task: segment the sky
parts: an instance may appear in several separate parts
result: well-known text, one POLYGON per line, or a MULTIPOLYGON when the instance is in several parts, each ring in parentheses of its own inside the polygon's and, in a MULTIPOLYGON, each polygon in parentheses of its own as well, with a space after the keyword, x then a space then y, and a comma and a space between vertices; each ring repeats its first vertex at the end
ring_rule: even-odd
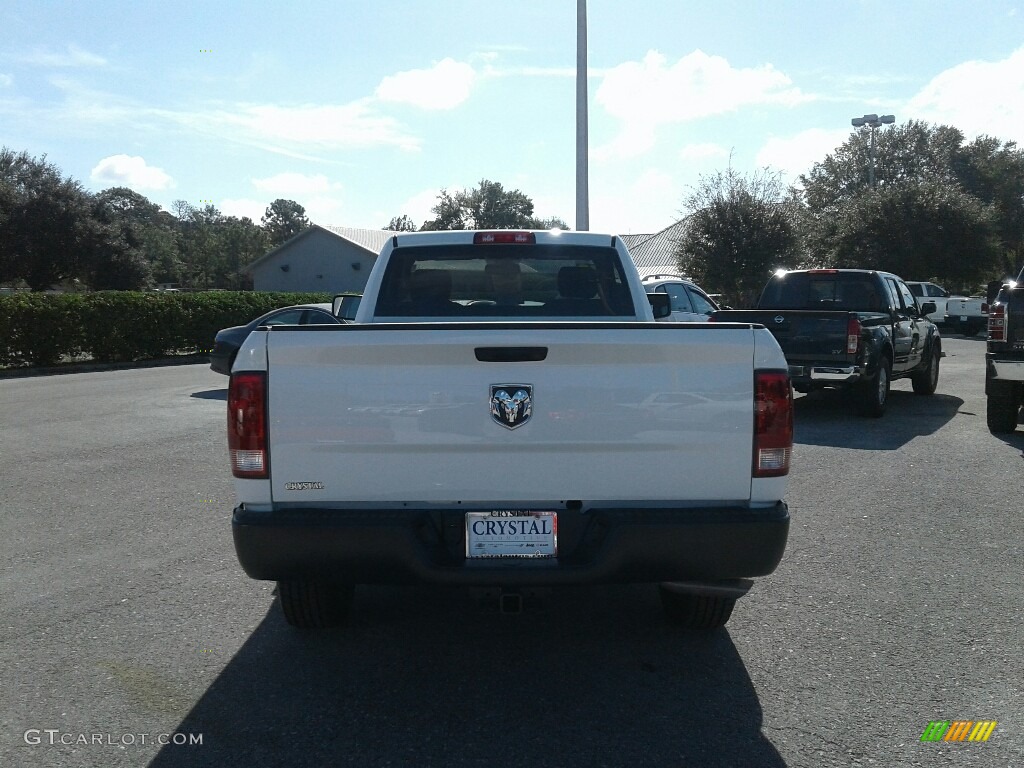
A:
MULTIPOLYGON (((537 215, 576 224, 576 0, 307 0, 296 4, 206 0, 202 2, 0 0, 0 145, 50 161, 92 191, 127 185, 168 210, 176 199, 259 221, 273 199, 299 201, 314 224, 383 229, 393 217, 407 215, 418 225, 430 218, 440 190, 470 189, 486 178, 531 197, 537 215)), ((851 136, 851 118, 873 113, 958 127, 969 140, 983 134, 1024 144, 1024 0, 888 0, 801 0, 690 2, 683 0, 588 0, 588 47, 590 230, 624 234, 657 232, 681 218, 685 199, 702 180, 730 166, 745 174, 769 167, 789 185, 851 136)))

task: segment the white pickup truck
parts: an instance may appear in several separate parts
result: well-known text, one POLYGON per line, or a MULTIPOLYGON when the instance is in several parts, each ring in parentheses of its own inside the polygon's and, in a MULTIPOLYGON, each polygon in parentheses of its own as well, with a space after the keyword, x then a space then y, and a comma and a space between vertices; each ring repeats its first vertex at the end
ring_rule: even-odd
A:
POLYGON ((231 521, 237 555, 248 576, 276 582, 285 620, 298 627, 342 625, 348 613, 355 585, 428 582, 503 589, 501 605, 515 610, 519 588, 587 583, 657 583, 669 621, 696 629, 722 626, 755 577, 771 573, 784 554, 790 515, 783 499, 792 449, 792 399, 785 358, 770 332, 751 323, 656 323, 668 302, 649 299, 623 243, 613 235, 562 232, 464 231, 400 234, 389 240, 375 263, 354 323, 334 326, 272 326, 253 331, 239 352, 231 374, 228 399, 228 443, 238 502, 231 521))

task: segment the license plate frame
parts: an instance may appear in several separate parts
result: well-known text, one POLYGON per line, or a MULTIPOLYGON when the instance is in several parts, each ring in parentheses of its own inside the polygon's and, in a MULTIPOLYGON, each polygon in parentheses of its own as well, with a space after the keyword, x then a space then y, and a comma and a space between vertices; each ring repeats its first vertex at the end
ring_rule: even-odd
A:
POLYGON ((959 316, 960 322, 966 322, 968 319, 969 318, 965 315, 961 315, 959 316))
POLYGON ((548 559, 557 557, 557 512, 553 510, 511 510, 466 511, 465 521, 466 558, 476 560, 507 558, 548 559))

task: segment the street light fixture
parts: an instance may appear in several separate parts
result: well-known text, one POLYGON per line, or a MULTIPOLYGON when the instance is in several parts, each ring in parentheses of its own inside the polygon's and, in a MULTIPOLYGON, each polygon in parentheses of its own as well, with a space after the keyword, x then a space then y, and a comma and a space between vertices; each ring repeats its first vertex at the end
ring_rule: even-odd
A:
POLYGON ((869 176, 869 187, 875 188, 875 130, 884 124, 893 124, 895 121, 895 115, 887 115, 867 114, 862 117, 854 118, 850 121, 853 127, 858 128, 866 126, 870 128, 870 153, 869 176))

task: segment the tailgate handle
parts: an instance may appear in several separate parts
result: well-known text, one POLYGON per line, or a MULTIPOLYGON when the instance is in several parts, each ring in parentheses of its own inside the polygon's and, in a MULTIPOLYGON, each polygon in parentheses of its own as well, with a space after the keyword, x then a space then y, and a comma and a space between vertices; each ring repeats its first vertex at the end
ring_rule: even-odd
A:
POLYGON ((548 347, 476 347, 475 351, 476 359, 481 362, 533 362, 545 360, 548 352, 548 347))

